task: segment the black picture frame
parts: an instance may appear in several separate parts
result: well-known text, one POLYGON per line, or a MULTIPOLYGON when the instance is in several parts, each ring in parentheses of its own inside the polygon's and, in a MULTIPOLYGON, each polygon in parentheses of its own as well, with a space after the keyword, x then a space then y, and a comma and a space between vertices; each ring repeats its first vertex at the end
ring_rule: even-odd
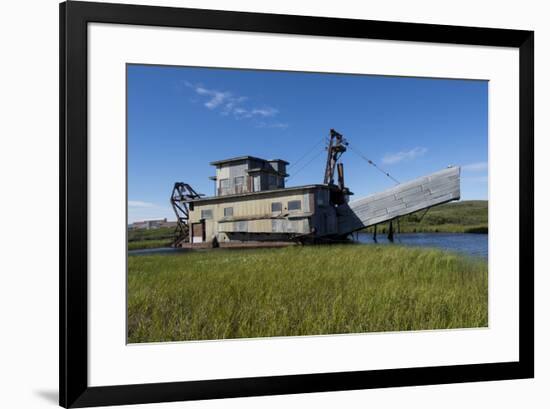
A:
POLYGON ((238 12, 70 1, 60 4, 60 137, 60 335, 60 405, 66 407, 82 407, 299 393, 528 378, 534 376, 534 31, 390 22, 238 12), (296 375, 94 387, 88 387, 87 254, 87 62, 87 24, 92 22, 149 26, 176 27, 304 35, 395 40, 419 42, 511 47, 519 50, 519 128, 520 148, 518 153, 520 166, 520 271, 519 280, 520 324, 519 361, 461 365, 296 375))

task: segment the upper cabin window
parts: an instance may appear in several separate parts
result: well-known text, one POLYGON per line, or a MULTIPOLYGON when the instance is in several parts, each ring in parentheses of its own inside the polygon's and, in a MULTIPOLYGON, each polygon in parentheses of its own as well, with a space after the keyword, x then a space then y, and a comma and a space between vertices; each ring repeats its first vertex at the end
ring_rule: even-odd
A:
POLYGON ((237 176, 239 177, 235 177, 234 180, 235 186, 240 186, 244 185, 244 176, 237 176))
POLYGON ((326 205, 326 195, 324 191, 319 191, 317 195, 317 205, 321 207, 326 205))
POLYGON ((229 193, 229 189, 231 188, 231 184, 229 179, 220 179, 220 189, 218 194, 223 195, 229 193))
POLYGON ((229 217, 233 216, 233 207, 228 207, 224 208, 224 217, 229 217))
POLYGON ((268 181, 269 189, 276 189, 278 186, 278 179, 276 175, 270 174, 268 176, 268 181))
POLYGON ((288 201, 288 210, 290 211, 301 210, 301 201, 299 200, 288 201))
POLYGON ((274 212, 281 212, 282 210, 282 203, 280 202, 275 202, 271 203, 271 211, 274 212))
POLYGON ((212 210, 210 209, 204 209, 206 210, 201 210, 201 219, 212 219, 212 210))

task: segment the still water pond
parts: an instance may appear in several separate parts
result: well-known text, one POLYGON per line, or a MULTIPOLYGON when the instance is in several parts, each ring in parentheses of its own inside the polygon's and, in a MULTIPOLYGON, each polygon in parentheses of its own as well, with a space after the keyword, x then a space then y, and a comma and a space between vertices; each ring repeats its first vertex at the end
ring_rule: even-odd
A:
MULTIPOLYGON (((407 234, 396 234, 394 237, 394 244, 422 247, 431 247, 453 251, 473 256, 488 258, 488 234, 440 233, 411 233, 407 234)), ((190 250, 167 248, 132 250, 127 253, 130 255, 147 255, 169 253, 182 253, 190 250)), ((367 245, 375 243, 371 234, 363 233, 359 233, 353 236, 358 242, 367 245)), ((376 244, 382 244, 391 245, 385 234, 378 234, 376 244)))
MULTIPOLYGON (((463 253, 472 256, 488 258, 488 234, 442 233, 406 233, 394 235, 394 243, 408 246, 427 247, 431 247, 463 253)), ((359 242, 363 244, 375 244, 372 234, 363 233, 359 233, 353 237, 359 242)), ((388 240, 386 234, 377 234, 377 244, 391 244, 388 240)))

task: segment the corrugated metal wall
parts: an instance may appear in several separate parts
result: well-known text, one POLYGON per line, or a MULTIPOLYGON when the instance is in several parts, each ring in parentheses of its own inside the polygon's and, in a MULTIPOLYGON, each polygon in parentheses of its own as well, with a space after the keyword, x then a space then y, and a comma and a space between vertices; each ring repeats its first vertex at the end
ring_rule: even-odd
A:
POLYGON ((306 191, 294 191, 290 192, 276 192, 268 195, 233 198, 229 198, 225 201, 220 202, 194 203, 194 210, 190 212, 189 223, 198 222, 201 218, 202 210, 212 210, 212 219, 205 219, 206 231, 206 240, 210 241, 219 233, 243 232, 250 233, 276 233, 280 232, 302 234, 310 233, 312 225, 310 225, 309 219, 314 212, 314 204, 313 195, 306 191), (288 201, 300 200, 302 209, 295 211, 288 211, 288 201), (273 202, 278 202, 282 204, 282 212, 271 212, 273 202), (233 215, 228 217, 224 216, 224 208, 233 207, 233 215))

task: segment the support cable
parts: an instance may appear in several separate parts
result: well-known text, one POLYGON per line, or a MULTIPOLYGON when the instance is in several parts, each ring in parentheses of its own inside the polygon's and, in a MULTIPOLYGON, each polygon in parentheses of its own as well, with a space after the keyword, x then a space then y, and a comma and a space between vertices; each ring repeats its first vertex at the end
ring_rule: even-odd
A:
POLYGON ((325 150, 324 148, 320 151, 306 163, 300 168, 290 176, 285 180, 287 181, 298 174, 316 159, 323 153, 325 152, 325 150))
POLYGON ((375 168, 386 176, 392 180, 397 184, 401 183, 388 172, 379 167, 375 162, 368 158, 355 148, 353 146, 349 145, 348 146, 349 148, 360 157, 366 161, 375 168))
POLYGON ((423 219, 424 217, 428 212, 431 208, 432 207, 428 207, 422 215, 418 221, 419 224, 423 219))
POLYGON ((325 137, 324 137, 319 140, 308 150, 297 160, 292 163, 291 164, 288 168, 288 170, 292 169, 295 166, 306 157, 313 152, 314 149, 321 143, 325 143, 325 137))

